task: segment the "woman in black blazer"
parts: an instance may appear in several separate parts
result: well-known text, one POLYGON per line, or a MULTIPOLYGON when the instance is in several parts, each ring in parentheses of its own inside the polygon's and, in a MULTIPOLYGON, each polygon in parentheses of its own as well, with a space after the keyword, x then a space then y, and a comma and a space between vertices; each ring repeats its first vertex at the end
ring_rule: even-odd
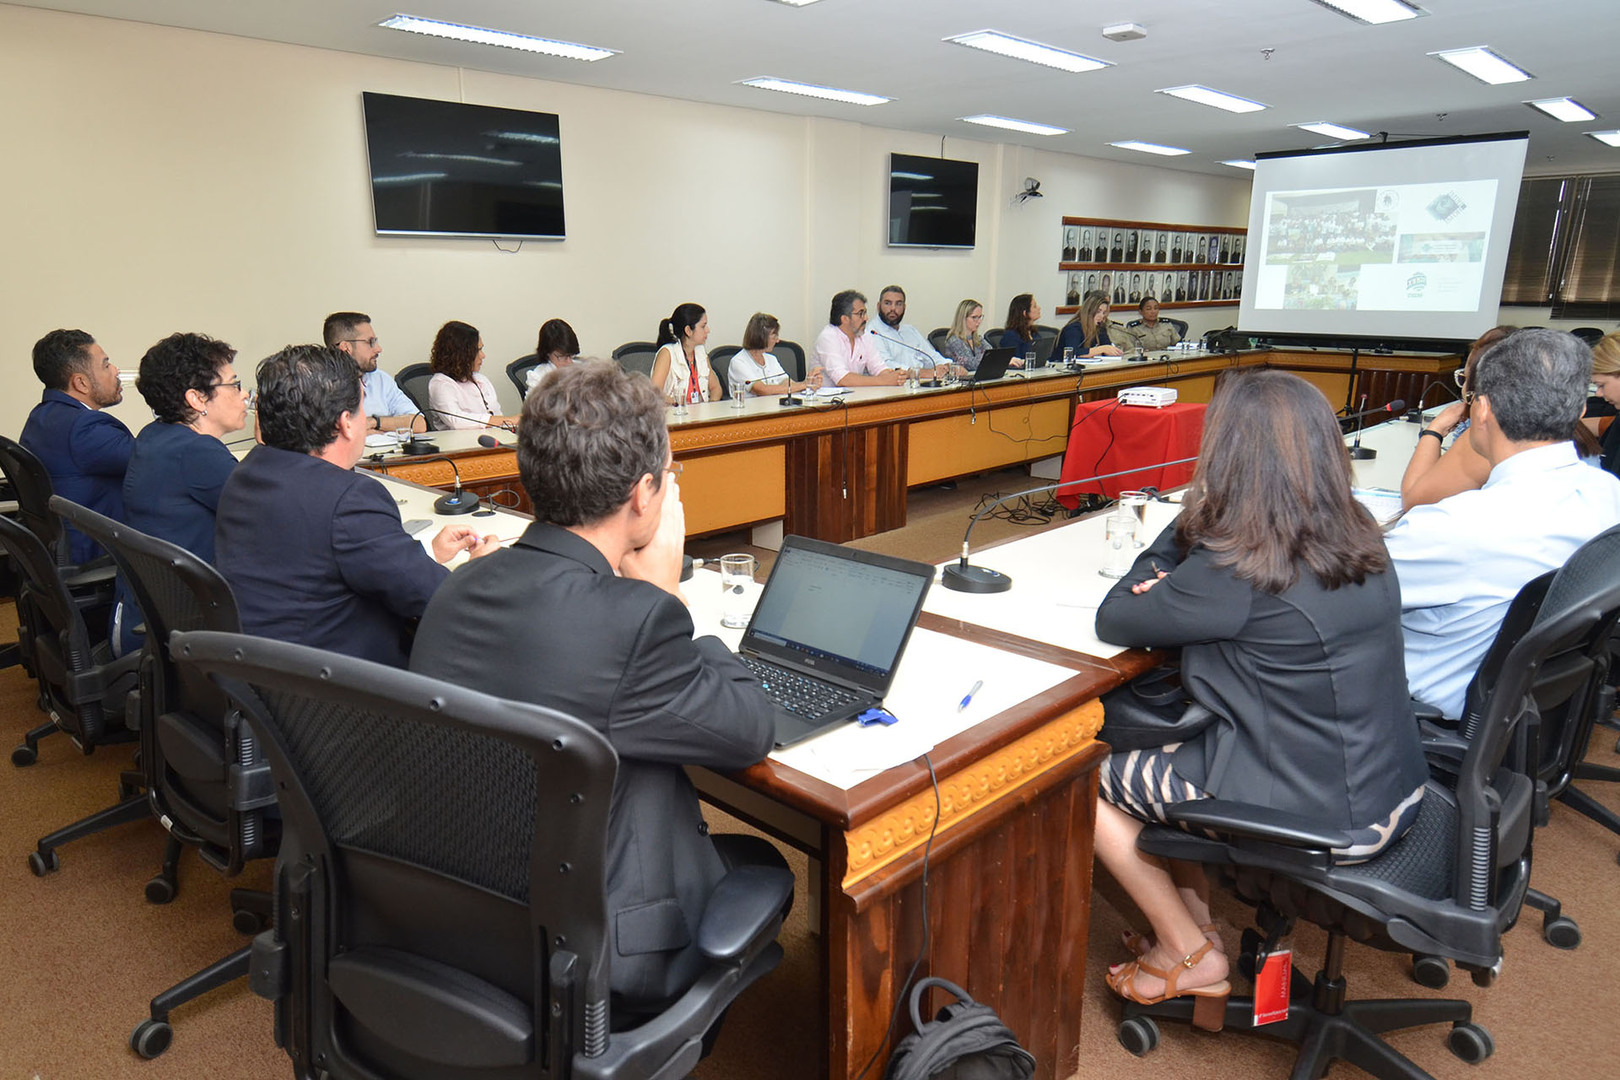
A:
POLYGON ((1168 803, 1204 798, 1236 800, 1282 810, 1350 833, 1355 843, 1334 855, 1343 862, 1368 859, 1402 834, 1415 818, 1427 774, 1405 682, 1399 591, 1377 523, 1351 496, 1349 461, 1330 407, 1317 389, 1291 373, 1263 370, 1224 377, 1206 416, 1199 463, 1179 517, 1141 556, 1098 608, 1097 636, 1120 645, 1182 647, 1181 675, 1184 693, 1215 716, 1214 722, 1184 743, 1113 755, 1103 775, 1096 833, 1096 854, 1137 902, 1152 925, 1152 939, 1130 934, 1126 943, 1140 958, 1115 968, 1108 981, 1118 995, 1146 1002, 1182 995, 1197 996, 1195 1023, 1218 1030, 1227 992, 1227 962, 1211 922, 1202 868, 1165 863, 1135 850, 1143 822, 1163 822, 1168 803))

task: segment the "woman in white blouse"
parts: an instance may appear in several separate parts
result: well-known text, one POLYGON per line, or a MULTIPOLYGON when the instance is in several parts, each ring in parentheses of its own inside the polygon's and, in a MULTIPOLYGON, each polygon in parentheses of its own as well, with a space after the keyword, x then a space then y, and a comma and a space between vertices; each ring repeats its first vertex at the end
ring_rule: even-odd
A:
POLYGON ((693 303, 683 303, 676 307, 671 317, 660 324, 657 340, 658 349, 651 373, 652 381, 670 405, 680 401, 690 405, 724 398, 718 379, 710 368, 705 348, 709 330, 705 308, 693 303))
POLYGON ((581 350, 575 333, 566 321, 553 318, 544 323, 539 332, 536 354, 540 362, 530 369, 527 375, 527 393, 530 393, 555 371, 575 362, 581 350))
POLYGON ((429 408, 438 429, 476 429, 492 425, 514 430, 518 416, 496 414, 499 403, 494 387, 480 371, 485 357, 481 335, 476 328, 460 321, 450 321, 443 325, 435 337, 430 354, 430 368, 434 373, 428 383, 429 408))
POLYGON ((728 378, 734 398, 745 390, 759 396, 778 395, 819 389, 823 380, 823 371, 819 367, 812 371, 806 381, 792 381, 771 350, 781 341, 779 321, 775 316, 756 312, 749 320, 742 339, 742 349, 732 357, 728 371, 728 378))

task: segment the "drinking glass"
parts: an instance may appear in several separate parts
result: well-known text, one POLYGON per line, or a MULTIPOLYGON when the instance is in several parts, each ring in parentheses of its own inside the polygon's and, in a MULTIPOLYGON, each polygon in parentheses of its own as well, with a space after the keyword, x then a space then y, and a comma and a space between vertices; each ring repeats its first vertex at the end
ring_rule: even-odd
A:
POLYGON ((1073 366, 1075 354, 1073 347, 1064 347, 1062 351, 1062 359, 1065 366, 1073 366))
POLYGON ((1131 512, 1136 517, 1137 525, 1133 546, 1137 548, 1145 547, 1145 524, 1146 508, 1151 496, 1142 491, 1122 491, 1119 497, 1120 505, 1131 512))
POLYGON ((729 554, 721 557, 719 570, 722 590, 722 605, 721 624, 729 628, 742 628, 748 625, 757 596, 754 577, 757 562, 753 556, 746 554, 729 554))
POLYGON ((1103 577, 1122 578, 1130 571, 1135 559, 1134 550, 1137 521, 1134 513, 1123 507, 1116 507, 1105 520, 1105 565, 1098 571, 1103 577))

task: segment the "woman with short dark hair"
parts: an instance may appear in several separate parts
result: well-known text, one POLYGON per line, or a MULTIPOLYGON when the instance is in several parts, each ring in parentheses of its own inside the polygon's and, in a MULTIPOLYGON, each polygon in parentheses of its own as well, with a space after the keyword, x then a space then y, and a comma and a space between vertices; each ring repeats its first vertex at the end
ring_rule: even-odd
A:
POLYGON ((820 389, 824 374, 821 368, 814 369, 805 381, 792 381, 771 350, 781 341, 779 320, 775 316, 764 313, 755 313, 748 322, 742 340, 742 348, 730 360, 728 379, 734 398, 745 391, 758 396, 780 395, 820 389))
POLYGON ((1138 904, 1152 926, 1152 936, 1126 935, 1137 960, 1113 968, 1108 981, 1116 995, 1139 1002, 1194 996, 1196 1024, 1218 1030, 1228 989, 1228 965, 1209 911, 1203 868, 1163 861, 1136 850, 1144 822, 1168 823, 1167 806, 1208 797, 1265 806, 1347 834, 1350 844, 1331 853, 1336 862, 1370 859, 1402 835, 1415 819, 1428 774, 1407 698, 1399 589, 1377 522, 1352 496, 1350 464, 1333 412, 1318 389, 1289 372, 1262 370, 1224 376, 1208 409, 1198 463, 1179 516, 1145 551, 1098 608, 1096 634, 1115 645, 1181 647, 1181 692, 1208 723, 1183 741, 1112 755, 1102 771, 1095 837, 1097 856, 1138 904))
POLYGON ((551 319, 544 323, 540 329, 535 354, 539 362, 527 372, 526 393, 531 392, 557 370, 574 363, 581 350, 577 337, 569 324, 561 319, 551 319))
POLYGON ((434 373, 428 384, 429 405, 436 427, 443 429, 479 429, 492 426, 515 430, 517 415, 497 415, 499 404, 495 388, 481 371, 485 355, 481 335, 476 328, 466 323, 453 320, 444 324, 436 335, 430 353, 430 368, 434 373))
MULTIPOLYGON (((221 490, 238 462, 222 440, 247 425, 248 397, 232 364, 237 352, 226 343, 198 333, 175 333, 152 346, 141 359, 136 387, 157 418, 138 433, 123 484, 125 523, 139 531, 179 545, 211 564, 214 559, 215 517, 221 490)), ((118 656, 140 649, 142 639, 132 631, 143 619, 121 579, 113 616, 113 643, 118 656)))

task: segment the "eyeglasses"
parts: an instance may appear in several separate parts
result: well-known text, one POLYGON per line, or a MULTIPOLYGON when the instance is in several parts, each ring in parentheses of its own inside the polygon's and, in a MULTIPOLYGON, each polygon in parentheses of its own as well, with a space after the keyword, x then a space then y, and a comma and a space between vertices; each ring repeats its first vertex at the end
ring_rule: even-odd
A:
POLYGON ((678 461, 674 461, 662 470, 670 474, 678 479, 684 473, 684 464, 678 461))
POLYGON ((241 392, 243 387, 242 379, 239 377, 231 381, 215 383, 211 385, 210 389, 228 388, 241 392))
POLYGON ((1467 375, 1467 371, 1466 367, 1459 367, 1453 371, 1454 380, 1459 389, 1464 388, 1466 384, 1467 375))
POLYGON ((365 339, 343 339, 344 343, 361 343, 365 344, 369 347, 375 348, 379 343, 379 338, 373 336, 365 339))
POLYGON ((1462 400, 1465 405, 1471 405, 1479 395, 1473 390, 1464 389, 1462 395, 1462 400))

